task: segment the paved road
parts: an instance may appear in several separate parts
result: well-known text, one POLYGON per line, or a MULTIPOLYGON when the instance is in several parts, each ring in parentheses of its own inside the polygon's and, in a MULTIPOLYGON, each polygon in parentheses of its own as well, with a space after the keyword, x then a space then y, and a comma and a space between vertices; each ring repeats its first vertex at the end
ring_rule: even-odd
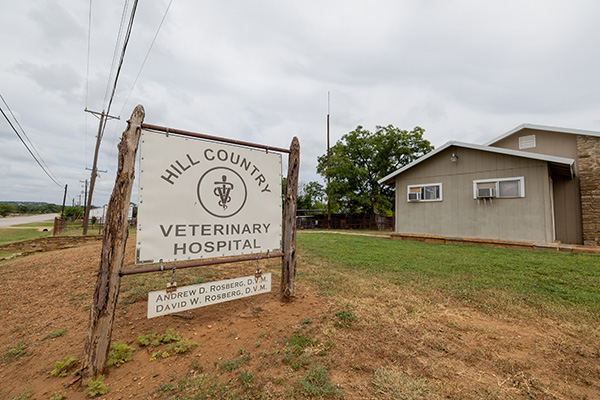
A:
POLYGON ((9 226, 22 224, 34 222, 41 222, 49 220, 53 220, 57 213, 53 213, 51 214, 43 214, 31 216, 15 217, 10 217, 0 218, 0 228, 4 228, 9 226))

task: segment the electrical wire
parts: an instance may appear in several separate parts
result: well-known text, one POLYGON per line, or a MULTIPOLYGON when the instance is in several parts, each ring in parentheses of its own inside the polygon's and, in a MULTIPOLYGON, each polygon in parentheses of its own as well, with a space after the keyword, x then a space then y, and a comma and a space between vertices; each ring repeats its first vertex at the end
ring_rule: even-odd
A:
MULTIPOLYGON (((50 172, 51 172, 48 166, 43 159, 41 155, 36 148, 31 140, 26 133, 9 106, 1 94, 0 98, 7 108, 11 115, 13 119, 16 123, 20 129, 23 135, 27 140, 36 154, 39 159, 43 164, 46 169, 50 172)), ((52 174, 55 179, 57 180, 56 175, 52 174)))
POLYGON ((144 59, 144 60, 128 94, 121 110, 118 115, 121 115, 129 99, 138 80, 147 60, 148 60, 151 51, 154 45, 158 35, 165 20, 168 12, 172 4, 173 0, 170 1, 165 11, 152 41, 144 59))
POLYGON ((110 85, 113 79, 113 76, 116 63, 119 46, 121 39, 126 17, 126 12, 129 4, 129 0, 126 0, 123 9, 117 37, 110 69, 104 96, 103 104, 106 105, 107 100, 110 89, 110 85))
POLYGON ((114 97, 119 77, 123 63, 125 54, 131 35, 133 24, 138 2, 138 0, 135 0, 133 6, 131 13, 129 22, 122 49, 118 67, 116 73, 112 91, 110 99, 107 108, 107 114, 109 114, 110 110, 114 97))
MULTIPOLYGON (((124 110, 136 84, 147 61, 162 27, 171 6, 173 0, 170 1, 165 11, 152 41, 149 47, 145 57, 135 79, 129 92, 118 115, 120 117, 124 110)), ((118 125, 115 128, 111 144, 110 158, 112 158, 115 147, 115 143, 117 136, 118 125)))
MULTIPOLYGON (((90 62, 91 40, 91 36, 92 14, 92 0, 90 0, 89 5, 88 28, 88 40, 87 57, 86 80, 86 92, 85 109, 87 110, 88 106, 89 94, 89 72, 90 62)), ((84 135, 85 141, 85 164, 87 169, 88 155, 88 141, 87 143, 88 135, 88 115, 89 114, 85 113, 85 131, 84 135)))
MULTIPOLYGON (((47 168, 47 165, 46 167, 42 163, 31 150, 27 144, 23 139, 6 114, 0 106, 0 111, 11 127, 15 133, 19 138, 28 151, 40 167, 53 182, 57 185, 62 188, 63 186, 58 180, 54 178, 47 168)), ((7 105, 2 97, 3 102, 7 105)), ((15 121, 18 123, 15 117, 15 121)), ((14 114, 13 117, 14 119, 14 114)))

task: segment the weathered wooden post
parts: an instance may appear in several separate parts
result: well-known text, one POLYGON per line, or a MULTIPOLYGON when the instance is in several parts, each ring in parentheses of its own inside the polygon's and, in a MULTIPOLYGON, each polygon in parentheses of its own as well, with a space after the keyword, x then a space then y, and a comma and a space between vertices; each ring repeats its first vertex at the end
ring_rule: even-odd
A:
POLYGON ((139 104, 133 112, 119 144, 118 169, 114 187, 109 203, 106 218, 100 264, 97 277, 85 344, 82 365, 82 378, 95 378, 102 374, 105 366, 111 340, 113 322, 120 288, 120 274, 123 263, 128 232, 128 212, 134 178, 135 160, 145 113, 143 106, 139 104))
POLYGON ((294 137, 291 144, 288 165, 287 183, 286 187, 283 220, 283 227, 282 249, 284 254, 282 260, 281 289, 281 300, 285 302, 289 302, 293 300, 295 293, 296 261, 297 257, 296 248, 296 223, 297 195, 300 161, 300 147, 298 138, 294 137))

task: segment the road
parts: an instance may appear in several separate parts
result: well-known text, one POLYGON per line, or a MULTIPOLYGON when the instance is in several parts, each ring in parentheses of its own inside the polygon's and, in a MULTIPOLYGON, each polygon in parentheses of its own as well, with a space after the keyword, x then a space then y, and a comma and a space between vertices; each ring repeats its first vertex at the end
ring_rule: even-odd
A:
POLYGON ((57 213, 52 213, 50 214, 43 214, 31 216, 15 217, 10 217, 0 218, 0 228, 4 228, 10 226, 29 223, 34 222, 41 222, 49 220, 53 220, 57 213))

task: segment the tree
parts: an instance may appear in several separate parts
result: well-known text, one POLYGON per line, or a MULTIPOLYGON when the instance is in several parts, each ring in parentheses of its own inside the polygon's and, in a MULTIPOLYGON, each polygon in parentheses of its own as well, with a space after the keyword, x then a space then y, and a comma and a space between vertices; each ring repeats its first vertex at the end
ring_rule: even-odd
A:
POLYGON ((0 203, 0 216, 4 217, 12 213, 16 213, 17 211, 17 207, 11 204, 5 203, 0 203))
POLYGON ((301 183, 298 190, 297 205, 298 209, 322 209, 327 206, 324 206, 324 199, 325 195, 324 188, 321 184, 315 181, 312 181, 307 183, 301 183))
POLYGON ((330 150, 330 167, 327 169, 327 153, 318 158, 317 172, 329 182, 326 192, 332 203, 336 202, 342 212, 391 215, 393 211, 394 199, 394 189, 388 186, 380 185, 377 181, 397 169, 415 160, 433 149, 429 141, 423 138, 424 129, 417 126, 412 131, 402 130, 391 125, 386 126, 377 126, 374 134, 360 126, 342 137, 330 150))

